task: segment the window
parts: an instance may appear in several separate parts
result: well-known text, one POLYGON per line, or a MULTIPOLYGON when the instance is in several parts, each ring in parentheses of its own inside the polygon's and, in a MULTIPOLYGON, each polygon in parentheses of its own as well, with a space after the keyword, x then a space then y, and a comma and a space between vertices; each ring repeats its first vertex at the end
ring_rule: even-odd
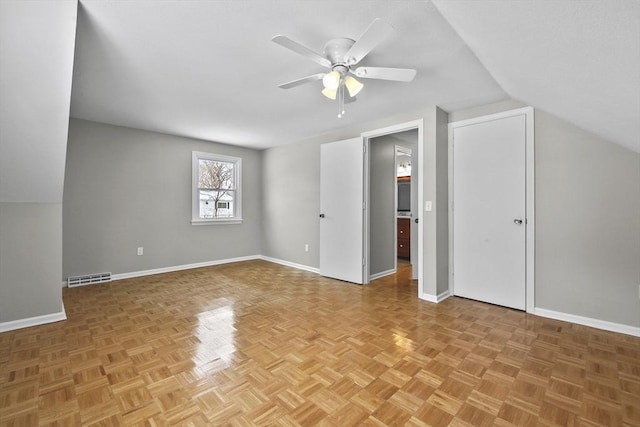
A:
POLYGON ((218 155, 193 151, 192 156, 192 224, 221 223, 238 223, 242 221, 241 210, 241 187, 240 183, 241 171, 241 158, 218 155))

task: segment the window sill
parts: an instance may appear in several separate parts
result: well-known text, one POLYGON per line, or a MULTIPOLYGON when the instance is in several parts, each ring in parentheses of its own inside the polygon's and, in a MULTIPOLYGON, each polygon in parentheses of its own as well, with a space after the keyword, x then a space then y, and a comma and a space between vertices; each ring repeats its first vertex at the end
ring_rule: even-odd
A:
POLYGON ((191 225, 220 225, 225 224, 229 225, 238 224, 242 224, 243 221, 242 218, 234 218, 230 219, 217 219, 213 220, 205 219, 197 219, 191 220, 191 225))

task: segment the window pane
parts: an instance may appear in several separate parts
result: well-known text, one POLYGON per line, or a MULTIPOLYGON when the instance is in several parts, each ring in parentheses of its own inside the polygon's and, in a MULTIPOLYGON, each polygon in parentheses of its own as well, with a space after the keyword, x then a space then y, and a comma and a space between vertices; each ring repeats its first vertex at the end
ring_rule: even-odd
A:
POLYGON ((229 222, 238 223, 242 221, 241 175, 242 158, 192 151, 192 223, 206 224, 218 222, 222 223, 229 222))
POLYGON ((235 189, 234 176, 234 163, 199 159, 199 188, 218 189, 235 189))
POLYGON ((199 190, 199 215, 200 219, 227 218, 234 218, 235 191, 231 190, 217 191, 199 190))

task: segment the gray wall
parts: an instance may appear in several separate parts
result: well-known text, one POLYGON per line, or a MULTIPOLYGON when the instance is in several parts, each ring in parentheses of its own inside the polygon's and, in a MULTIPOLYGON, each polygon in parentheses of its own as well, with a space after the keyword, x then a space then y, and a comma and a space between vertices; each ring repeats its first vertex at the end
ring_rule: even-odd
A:
POLYGON ((102 272, 124 273, 261 254, 261 151, 80 120, 72 119, 70 123, 63 210, 63 277, 102 272), (191 225, 191 156, 193 150, 242 157, 243 224, 191 225), (137 246, 144 246, 144 256, 136 256, 137 246))
POLYGON ((541 111, 536 112, 536 307, 640 327, 640 154, 609 142, 569 124, 556 117, 541 111))
POLYGON ((435 155, 437 168, 436 169, 436 179, 437 183, 436 192, 436 198, 438 202, 434 204, 437 226, 436 233, 437 263, 436 286, 436 295, 439 295, 449 290, 449 209, 448 192, 449 194, 448 177, 448 113, 438 108, 436 111, 436 124, 435 131, 436 151, 435 155))
POLYGON ((423 157, 425 175, 423 180, 424 184, 424 201, 432 201, 432 212, 424 212, 424 207, 420 205, 419 210, 424 229, 424 275, 425 285, 424 292, 435 297, 449 289, 448 272, 448 253, 449 249, 448 226, 448 113, 435 106, 432 115, 429 115, 425 121, 425 129, 423 157))
MULTIPOLYGON (((266 256, 317 268, 319 264, 318 248, 319 240, 319 220, 320 144, 357 136, 364 132, 423 118, 425 130, 421 147, 425 171, 423 179, 425 199, 438 203, 436 191, 448 188, 446 173, 437 174, 437 168, 446 170, 448 166, 436 157, 436 146, 446 151, 447 141, 446 136, 447 114, 435 106, 421 111, 405 113, 385 119, 343 128, 334 132, 288 145, 266 149, 263 156, 263 197, 265 201, 263 223, 263 249, 266 256), (282 167, 294 168, 287 176, 283 176, 282 167), (310 253, 304 253, 304 243, 310 243, 310 253), (299 202, 302 195, 307 203, 299 202)), ((436 295, 438 275, 437 229, 443 227, 446 235, 446 216, 438 218, 444 225, 438 224, 435 212, 420 212, 420 218, 423 219, 425 248, 423 255, 425 268, 423 293, 436 295)), ((439 244, 448 250, 448 235, 446 241, 439 244)), ((449 286, 446 278, 443 286, 449 286)), ((441 255, 440 266, 445 255, 441 255)))
POLYGON ((391 135, 370 139, 369 200, 369 215, 370 241, 369 264, 370 276, 395 269, 395 241, 394 224, 396 220, 395 199, 396 174, 395 155, 395 145, 398 140, 391 135))
MULTIPOLYGON (((535 280, 536 284, 535 307, 544 309, 637 327, 640 326, 640 300, 638 295, 640 282, 640 154, 614 144, 568 123, 541 110, 535 110, 535 193, 536 225, 535 280)), ((449 114, 452 121, 465 119, 523 106, 517 101, 509 101, 449 114)))
POLYGON ((310 267, 319 267, 319 219, 320 209, 319 205, 320 157, 319 144, 311 143, 299 143, 263 150, 263 178, 262 182, 263 196, 263 254, 270 257, 310 267), (309 252, 305 252, 304 244, 309 244, 309 252))
POLYGON ((62 205, 58 203, 0 203, 0 285, 0 323, 62 312, 61 287, 62 261, 62 205))
POLYGON ((0 1, 0 51, 2 55, 0 69, 0 329, 4 329, 2 323, 48 315, 60 315, 62 311, 61 273, 62 265, 62 198, 76 23, 77 1, 0 1))

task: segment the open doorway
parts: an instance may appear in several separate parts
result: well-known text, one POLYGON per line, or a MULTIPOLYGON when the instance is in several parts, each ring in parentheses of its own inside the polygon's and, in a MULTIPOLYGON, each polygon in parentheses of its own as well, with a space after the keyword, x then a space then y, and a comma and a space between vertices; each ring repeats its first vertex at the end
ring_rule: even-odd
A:
POLYGON ((368 227, 369 279, 372 280, 396 273, 399 264, 411 263, 412 279, 419 279, 418 220, 418 173, 418 168, 411 165, 417 165, 419 129, 416 127, 405 130, 401 130, 368 138, 369 156, 368 178, 367 182, 369 202, 368 217, 368 227))
POLYGON ((407 264, 411 265, 411 251, 415 246, 415 233, 411 233, 411 224, 413 220, 413 188, 416 182, 412 182, 412 150, 402 145, 395 145, 396 187, 396 249, 397 264, 407 264))

